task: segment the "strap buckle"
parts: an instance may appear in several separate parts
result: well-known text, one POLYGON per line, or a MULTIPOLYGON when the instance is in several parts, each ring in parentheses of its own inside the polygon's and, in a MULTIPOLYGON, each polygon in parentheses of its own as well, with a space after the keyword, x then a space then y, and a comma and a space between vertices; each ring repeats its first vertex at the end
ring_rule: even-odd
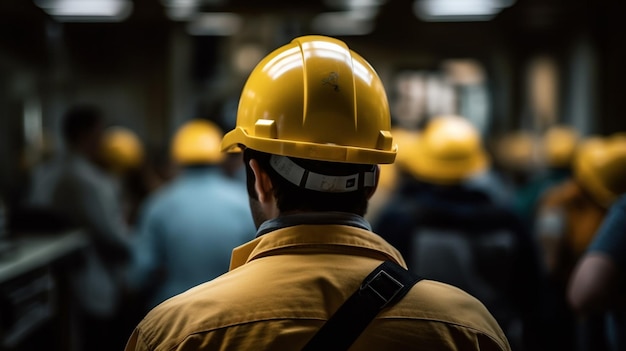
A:
POLYGON ((380 270, 373 278, 361 285, 360 292, 369 291, 375 296, 379 298, 382 302, 379 308, 382 309, 393 300, 404 287, 404 284, 394 278, 383 270, 380 270))

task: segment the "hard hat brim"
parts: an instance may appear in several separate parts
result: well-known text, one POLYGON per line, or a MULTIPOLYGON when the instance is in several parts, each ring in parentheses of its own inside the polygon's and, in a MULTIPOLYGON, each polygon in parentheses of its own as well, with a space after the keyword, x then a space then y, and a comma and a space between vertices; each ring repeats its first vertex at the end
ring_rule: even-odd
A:
POLYGON ((362 164, 389 164, 395 161, 397 146, 394 145, 391 150, 377 150, 348 146, 332 144, 322 144, 299 141, 295 141, 255 137, 248 134, 244 128, 237 127, 225 135, 222 141, 221 148, 223 152, 235 152, 239 145, 259 151, 279 155, 332 162, 362 164))

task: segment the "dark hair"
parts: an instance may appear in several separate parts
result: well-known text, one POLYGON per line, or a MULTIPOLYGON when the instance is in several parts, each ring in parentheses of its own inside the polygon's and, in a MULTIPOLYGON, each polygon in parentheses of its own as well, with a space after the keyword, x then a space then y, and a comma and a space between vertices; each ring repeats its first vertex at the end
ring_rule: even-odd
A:
MULTIPOLYGON (((244 152, 244 161, 246 170, 247 188, 250 198, 258 199, 254 188, 255 176, 249 164, 250 159, 255 159, 263 170, 267 172, 273 185, 273 191, 277 201, 277 207, 282 212, 298 210, 313 211, 331 211, 348 212, 363 216, 367 212, 368 199, 373 189, 372 187, 361 187, 355 191, 338 193, 323 192, 306 189, 295 185, 278 174, 270 164, 270 154, 246 148, 244 152)), ((328 162, 289 157, 293 162, 310 171, 326 175, 341 176, 365 172, 371 172, 376 166, 370 165, 328 162)))
POLYGON ((95 106, 89 105, 77 105, 68 110, 64 116, 62 124, 62 133, 66 144, 71 146, 76 144, 82 136, 93 130, 100 124, 103 123, 104 118, 100 109, 95 106))

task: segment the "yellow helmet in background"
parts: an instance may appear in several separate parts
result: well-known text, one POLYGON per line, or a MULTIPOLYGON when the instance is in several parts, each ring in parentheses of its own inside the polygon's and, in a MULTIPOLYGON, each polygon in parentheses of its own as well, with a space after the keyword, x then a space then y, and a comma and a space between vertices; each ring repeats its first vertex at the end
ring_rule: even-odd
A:
POLYGON ((476 128, 465 118, 458 116, 441 116, 431 120, 416 141, 410 151, 411 155, 407 155, 401 158, 407 162, 402 162, 407 171, 417 178, 436 184, 455 184, 460 183, 478 173, 486 170, 489 164, 489 160, 483 148, 480 136, 476 128))
POLYGON ((589 138, 582 143, 579 150, 576 155, 574 163, 574 170, 576 179, 599 204, 605 207, 609 207, 621 194, 626 193, 626 135, 622 134, 618 134, 605 138, 599 137, 593 137, 589 138))
POLYGON ((142 144, 138 136, 132 130, 120 126, 108 127, 104 132, 101 147, 103 157, 106 164, 114 173, 123 173, 140 165, 143 160, 144 152, 142 144))
POLYGON ((384 164, 380 166, 380 174, 378 186, 378 190, 385 189, 393 190, 397 186, 398 176, 396 167, 404 167, 405 163, 410 161, 411 157, 415 157, 414 146, 419 136, 420 132, 416 130, 410 130, 396 127, 391 129, 394 140, 397 144, 397 156, 394 164, 384 164))
POLYGON ((214 123, 208 120, 194 119, 183 124, 177 131, 174 136, 171 147, 171 153, 173 160, 182 165, 205 164, 215 164, 221 162, 225 156, 220 149, 220 144, 222 140, 222 130, 214 123))
POLYGON ((556 125, 549 128, 544 135, 543 144, 547 166, 560 168, 570 166, 579 140, 578 132, 572 127, 561 125, 556 125))
POLYGON ((378 164, 393 163, 397 149, 392 143, 389 107, 383 84, 374 69, 360 56, 348 48, 344 42, 326 36, 303 36, 295 39, 290 43, 272 52, 259 63, 248 78, 241 95, 235 129, 226 134, 222 143, 222 151, 235 151, 241 145, 255 150, 278 155, 325 161, 364 164, 378 164))

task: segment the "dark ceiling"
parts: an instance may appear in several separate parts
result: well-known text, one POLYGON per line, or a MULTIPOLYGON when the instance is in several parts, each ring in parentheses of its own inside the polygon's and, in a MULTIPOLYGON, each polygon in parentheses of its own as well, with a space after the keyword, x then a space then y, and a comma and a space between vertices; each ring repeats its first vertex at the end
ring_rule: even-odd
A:
MULTIPOLYGON (((381 7, 376 20, 375 30, 364 39, 373 44, 410 46, 419 44, 447 46, 452 47, 465 41, 471 42, 482 36, 488 39, 493 36, 503 36, 509 40, 530 41, 538 45, 544 44, 549 45, 574 31, 587 30, 593 34, 603 35, 607 33, 624 32, 624 0, 517 0, 514 5, 503 10, 493 21, 480 23, 428 23, 420 20, 412 13, 412 0, 387 0, 381 7)), ((3 47, 35 45, 41 44, 39 38, 48 16, 30 0, 2 0, 0 4, 0 43, 3 47)), ((314 15, 321 12, 337 10, 329 7, 323 0, 298 1, 288 0, 212 0, 201 6, 201 10, 209 11, 233 12, 251 15, 270 12, 287 16, 296 13, 301 16, 314 15)), ((159 0, 134 0, 134 12, 125 24, 115 24, 121 27, 127 25, 166 25, 168 21, 164 9, 159 0)))
MULTIPOLYGON (((382 5, 376 18, 373 32, 366 36, 348 38, 355 49, 367 46, 406 52, 427 53, 435 58, 450 56, 470 56, 479 57, 500 50, 515 58, 545 50, 557 54, 566 50, 569 42, 585 35, 600 53, 601 60, 614 60, 626 57, 626 22, 624 18, 626 0, 518 0, 510 7, 503 10, 494 20, 486 22, 462 22, 444 23, 424 22, 417 18, 412 11, 413 0, 386 0, 382 5)), ((67 23, 62 26, 64 34, 73 50, 81 50, 84 54, 97 59, 104 45, 121 53, 128 45, 139 43, 149 52, 153 47, 157 51, 167 36, 168 28, 182 24, 168 20, 161 0, 134 0, 134 11, 126 21, 119 23, 67 23), (119 37, 130 38, 124 43, 117 44, 119 37)), ((50 52, 46 35, 54 21, 30 0, 1 0, 0 5, 0 60, 7 59, 39 65, 46 65, 50 52)), ((286 21, 297 22, 299 34, 312 34, 307 21, 318 13, 334 10, 323 0, 296 1, 290 0, 205 0, 199 10, 210 12, 235 12, 251 17, 261 14, 270 13, 286 21)))

